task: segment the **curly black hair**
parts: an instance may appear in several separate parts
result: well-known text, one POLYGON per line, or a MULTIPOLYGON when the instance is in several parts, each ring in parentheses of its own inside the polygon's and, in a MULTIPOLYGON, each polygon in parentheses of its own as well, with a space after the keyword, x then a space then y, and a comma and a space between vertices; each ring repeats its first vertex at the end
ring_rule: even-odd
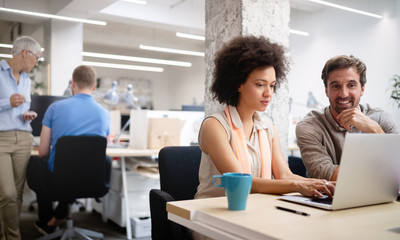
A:
POLYGON ((237 106, 239 97, 238 89, 247 79, 250 73, 256 69, 271 66, 275 68, 276 78, 275 90, 279 87, 282 82, 286 80, 286 75, 289 70, 289 62, 285 55, 285 48, 278 44, 272 42, 268 39, 262 36, 258 37, 252 36, 239 36, 226 43, 216 54, 215 61, 214 59, 215 66, 213 74, 213 83, 210 89, 214 99, 218 100, 219 102, 234 106, 237 106))
POLYGON ((335 70, 342 69, 353 68, 356 70, 360 77, 360 83, 362 88, 365 85, 367 81, 366 76, 366 65, 361 60, 357 58, 352 55, 348 56, 344 55, 340 55, 332 58, 327 61, 324 66, 321 74, 321 78, 324 82, 325 88, 327 88, 327 84, 330 73, 335 70))

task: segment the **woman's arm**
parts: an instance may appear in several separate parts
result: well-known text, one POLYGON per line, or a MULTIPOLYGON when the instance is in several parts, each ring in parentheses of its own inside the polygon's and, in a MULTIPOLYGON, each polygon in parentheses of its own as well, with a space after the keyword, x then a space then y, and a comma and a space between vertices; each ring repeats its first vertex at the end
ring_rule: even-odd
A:
POLYGON ((216 118, 211 117, 204 120, 200 132, 199 143, 202 151, 209 155, 219 172, 223 173, 228 172, 242 172, 240 165, 233 151, 229 142, 228 136, 224 128, 221 124, 216 118))
MULTIPOLYGON (((224 128, 216 118, 209 118, 204 121, 200 130, 200 147, 205 153, 209 155, 219 172, 223 173, 228 172, 242 172, 240 165, 232 149, 226 132, 224 128)), ((299 192, 307 196, 314 196, 312 195, 323 196, 319 191, 323 191, 331 196, 330 191, 325 184, 324 186, 325 180, 307 179, 298 176, 299 180, 293 180, 289 179, 285 180, 272 180, 263 178, 253 177, 252 186, 252 192, 263 193, 282 194, 292 192, 299 192)), ((279 138, 277 138, 277 142, 273 143, 272 151, 276 152, 275 148, 278 146, 279 152, 277 156, 281 155, 281 159, 273 156, 272 161, 272 168, 276 167, 278 172, 272 171, 276 174, 292 176, 293 178, 297 178, 296 175, 292 174, 286 162, 284 162, 282 153, 280 147, 279 138), (275 164, 274 161, 278 161, 275 164)), ((277 132, 273 135, 277 136, 277 132)))

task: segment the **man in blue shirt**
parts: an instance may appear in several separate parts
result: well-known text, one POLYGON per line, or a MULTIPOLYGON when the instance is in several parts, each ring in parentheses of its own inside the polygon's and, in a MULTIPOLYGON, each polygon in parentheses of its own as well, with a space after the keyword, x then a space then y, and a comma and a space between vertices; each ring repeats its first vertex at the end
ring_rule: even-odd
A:
POLYGON ((30 105, 30 101, 31 81, 28 74, 37 64, 41 53, 41 48, 38 42, 32 38, 27 36, 23 36, 16 39, 13 44, 12 57, 8 62, 3 59, 0 63, 0 168, 0 216, 2 228, 2 239, 12 240, 15 239, 21 239, 19 228, 19 217, 21 208, 23 191, 26 173, 26 169, 32 148, 33 137, 31 133, 32 129, 30 125, 30 121, 37 117, 37 113, 29 111, 30 105))
POLYGON ((51 196, 39 189, 45 185, 46 180, 40 179, 40 172, 44 172, 46 177, 50 177, 54 169, 54 158, 56 149, 55 147, 58 139, 63 136, 90 135, 98 135, 106 137, 109 133, 110 119, 109 112, 98 103, 94 99, 91 95, 96 88, 96 74, 93 67, 83 65, 76 68, 73 73, 72 82, 72 89, 74 96, 64 100, 58 101, 50 105, 46 112, 42 122, 42 128, 39 147, 39 158, 48 158, 47 165, 42 165, 46 170, 38 170, 35 177, 31 177, 31 173, 32 169, 37 169, 38 166, 32 166, 36 161, 32 158, 28 171, 28 182, 30 187, 36 192, 39 215, 39 221, 36 222, 36 226, 41 233, 46 234, 54 231, 58 221, 66 217, 69 203, 60 201, 56 209, 53 212, 51 196))

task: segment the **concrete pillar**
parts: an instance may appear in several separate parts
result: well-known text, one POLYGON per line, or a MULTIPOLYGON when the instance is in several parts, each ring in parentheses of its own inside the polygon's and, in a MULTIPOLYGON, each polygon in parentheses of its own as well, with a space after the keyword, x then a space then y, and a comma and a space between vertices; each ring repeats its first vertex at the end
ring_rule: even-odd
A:
POLYGON ((82 60, 83 42, 83 23, 76 23, 53 20, 49 20, 47 24, 45 24, 44 31, 44 45, 45 51, 43 54, 47 62, 50 63, 49 70, 49 83, 50 95, 63 95, 64 91, 67 87, 69 82, 72 78, 72 74, 74 69, 81 64, 82 60))
MULTIPOLYGON (((289 29, 290 9, 289 0, 206 0, 205 10, 206 28, 206 47, 205 64, 206 68, 205 93, 205 113, 207 116, 224 108, 218 102, 213 100, 209 90, 212 82, 212 74, 214 67, 214 56, 217 50, 221 48, 224 43, 239 35, 247 35, 264 36, 286 47, 289 45, 289 29)), ((277 129, 280 139, 283 153, 286 159, 288 151, 288 126, 289 104, 289 95, 288 84, 286 81, 275 94, 267 110, 262 117, 270 118, 277 129)))

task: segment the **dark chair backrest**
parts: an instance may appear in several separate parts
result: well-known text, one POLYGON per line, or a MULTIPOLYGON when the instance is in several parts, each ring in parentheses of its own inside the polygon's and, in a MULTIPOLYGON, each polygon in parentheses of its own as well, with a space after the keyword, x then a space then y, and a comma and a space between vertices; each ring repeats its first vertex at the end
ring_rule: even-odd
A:
POLYGON ((179 146, 175 147, 166 147, 160 150, 158 160, 159 164, 160 182, 160 186, 161 190, 157 189, 152 189, 149 194, 150 200, 151 219, 152 225, 152 239, 157 240, 170 240, 191 239, 191 233, 184 227, 168 220, 166 208, 166 203, 170 201, 193 199, 199 183, 198 175, 201 158, 201 149, 197 146, 179 146))
POLYGON ((175 147, 166 147, 160 150, 158 159, 159 163, 160 181, 160 188, 171 195, 176 200, 182 200, 193 199, 195 194, 197 191, 197 187, 199 183, 198 175, 201 157, 201 149, 197 146, 177 146, 175 147))
POLYGON ((59 138, 56 144, 56 148, 54 164, 53 183, 53 190, 56 198, 69 198, 73 199, 78 198, 100 198, 108 192, 109 186, 107 176, 109 176, 106 171, 109 170, 106 166, 106 147, 107 141, 105 137, 99 136, 64 136, 59 138))
POLYGON ((293 173, 299 175, 303 177, 307 177, 307 172, 302 160, 302 158, 294 156, 290 156, 289 155, 288 160, 289 167, 293 173))

